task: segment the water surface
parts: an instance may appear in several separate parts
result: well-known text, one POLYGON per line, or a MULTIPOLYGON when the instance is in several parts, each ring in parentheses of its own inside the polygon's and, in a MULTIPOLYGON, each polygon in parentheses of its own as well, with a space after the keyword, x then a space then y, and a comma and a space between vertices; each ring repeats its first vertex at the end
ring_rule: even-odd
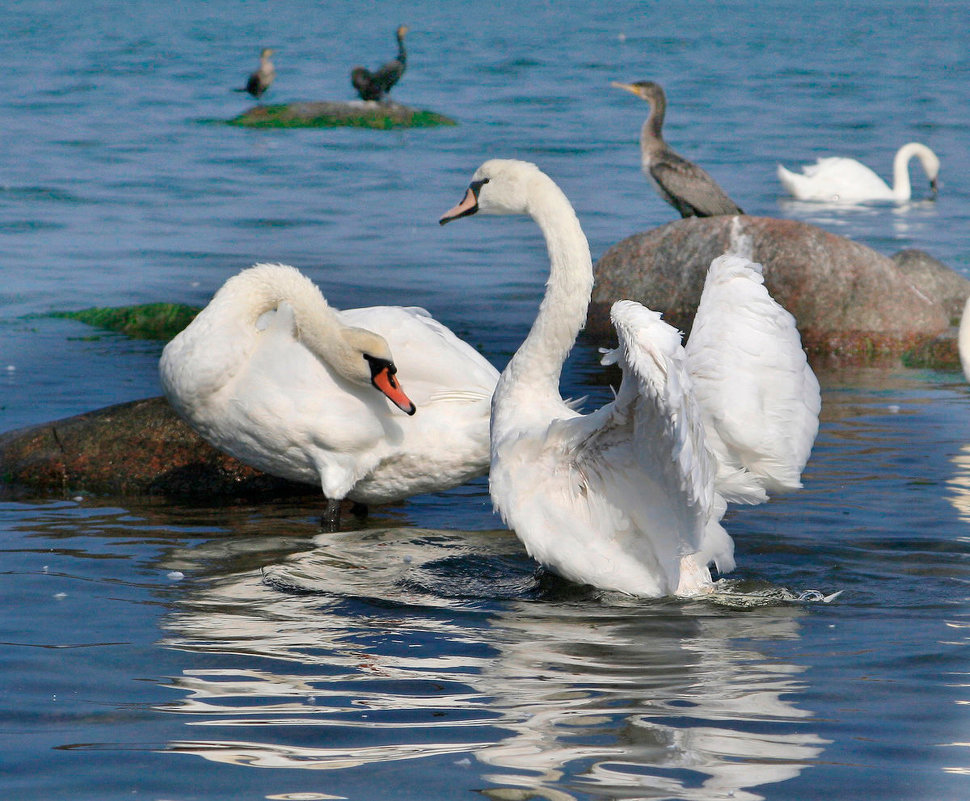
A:
MULTIPOLYGON (((739 558, 719 601, 642 601, 576 587, 541 573, 491 511, 485 480, 375 511, 365 524, 325 537, 312 503, 204 506, 67 496, 1 502, 0 788, 9 798, 298 799, 525 798, 570 799, 963 799, 968 793, 967 651, 970 507, 970 392, 957 374, 865 370, 823 375, 823 422, 802 491, 726 518, 739 558)), ((156 301, 203 304, 228 276, 258 260, 284 261, 304 269, 337 307, 388 303, 423 304, 501 367, 526 333, 541 295, 547 263, 540 234, 529 220, 475 219, 441 229, 435 220, 459 199, 475 166, 495 155, 533 160, 558 181, 575 204, 595 257, 622 238, 675 219, 638 171, 637 135, 647 107, 609 82, 656 79, 668 92, 667 138, 676 149, 703 164, 749 213, 808 221, 889 254, 915 246, 970 275, 968 56, 962 3, 746 3, 722 9, 703 2, 641 3, 377 3, 368 15, 351 5, 103 2, 74 13, 41 1, 18 4, 0 33, 10 71, 0 188, 0 431, 158 393, 159 346, 36 315, 55 310, 156 301), (389 58, 397 23, 409 23, 409 70, 394 94, 400 101, 457 118, 458 128, 388 132, 354 130, 252 131, 221 125, 250 104, 237 92, 263 46, 276 46, 278 78, 266 102, 349 98, 349 68, 389 58), (888 178, 895 148, 914 138, 929 144, 943 161, 941 196, 926 203, 923 178, 914 166, 915 202, 845 209, 783 199, 773 169, 835 154, 857 157, 888 178)), ((582 339, 564 373, 563 394, 604 402, 595 348, 582 339)))

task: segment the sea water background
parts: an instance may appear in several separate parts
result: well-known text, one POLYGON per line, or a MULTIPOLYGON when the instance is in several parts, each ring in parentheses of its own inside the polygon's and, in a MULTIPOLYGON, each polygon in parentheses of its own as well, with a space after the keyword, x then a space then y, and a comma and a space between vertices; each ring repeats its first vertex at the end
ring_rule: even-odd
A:
MULTIPOLYGON (((71 497, 0 502, 0 792, 16 799, 398 799, 505 798, 962 799, 969 795, 970 391, 957 373, 866 370, 823 375, 823 423, 802 492, 727 516, 738 554, 737 589, 762 599, 757 605, 628 600, 584 590, 540 574, 491 512, 485 481, 375 511, 363 527, 321 537, 312 504, 187 505, 71 497), (784 589, 843 593, 830 604, 765 600, 784 589)), ((164 300, 202 305, 227 276, 258 260, 286 261, 308 272, 335 305, 421 304, 502 366, 526 333, 541 294, 547 264, 540 234, 530 220, 476 219, 439 229, 436 218, 459 199, 475 166, 494 155, 534 160, 560 183, 575 204, 596 257, 621 238, 675 219, 639 174, 636 139, 647 105, 609 86, 611 80, 657 79, 669 92, 668 141, 704 165, 749 213, 806 220, 888 253, 917 246, 970 276, 970 69, 963 2, 620 2, 185 3, 132 1, 6 3, 1 37, 5 75, 0 174, 0 431, 159 393, 155 365, 161 347, 35 315, 50 311, 164 300), (266 102, 349 98, 349 67, 378 65, 393 53, 393 26, 409 23, 409 70, 394 95, 402 102, 454 116, 458 128, 388 132, 341 130, 250 131, 219 124, 251 105, 237 93, 263 45, 276 46, 278 78, 266 102), (888 177, 895 148, 914 138, 932 146, 944 164, 938 201, 845 210, 791 202, 781 196, 773 168, 831 154, 853 155, 888 177)), ((564 373, 564 394, 604 401, 593 344, 581 340, 564 373)), ((917 197, 926 183, 914 167, 917 197)))

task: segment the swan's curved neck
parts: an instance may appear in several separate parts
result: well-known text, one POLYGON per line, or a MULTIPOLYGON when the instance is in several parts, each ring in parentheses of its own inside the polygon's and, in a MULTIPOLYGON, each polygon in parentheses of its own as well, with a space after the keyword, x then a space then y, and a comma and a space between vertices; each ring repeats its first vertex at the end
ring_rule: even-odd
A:
POLYGON ((294 269, 280 269, 273 266, 256 266, 231 279, 220 291, 228 308, 239 310, 244 325, 253 327, 262 315, 278 308, 284 301, 292 308, 295 327, 294 335, 312 352, 329 363, 336 365, 348 347, 342 335, 345 327, 314 283, 294 269))
POLYGON ((563 193, 550 179, 542 175, 542 180, 534 184, 529 203, 529 212, 544 234, 550 261, 550 272, 545 294, 534 323, 527 337, 509 363, 502 375, 503 395, 512 396, 523 393, 531 400, 548 400, 561 402, 559 383, 562 366, 585 320, 593 284, 592 266, 589 246, 573 208, 563 193))
POLYGON ((939 166, 938 160, 933 152, 926 146, 918 142, 911 142, 902 146, 898 151, 894 159, 893 172, 893 194, 897 200, 908 200, 911 196, 911 185, 909 173, 909 162, 914 156, 919 159, 924 170, 931 181, 935 179, 939 166))

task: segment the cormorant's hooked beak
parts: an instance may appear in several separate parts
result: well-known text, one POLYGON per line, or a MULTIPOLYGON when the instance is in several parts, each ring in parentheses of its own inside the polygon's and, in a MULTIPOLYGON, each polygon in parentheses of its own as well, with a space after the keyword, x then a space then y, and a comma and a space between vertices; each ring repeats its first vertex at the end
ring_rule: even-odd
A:
POLYGON ((615 81, 611 82, 611 86, 625 90, 637 96, 641 96, 639 91, 637 87, 631 84, 630 84, 615 81))
POLYGON ((474 181, 470 184, 462 201, 443 215, 439 220, 439 224, 443 225, 456 219, 474 214, 479 210, 478 200, 479 194, 483 185, 489 181, 486 177, 485 179, 474 181))
POLYGON ((394 364, 384 359, 379 359, 372 357, 366 357, 371 367, 373 386, 383 393, 389 400, 408 415, 413 415, 416 411, 416 405, 407 397, 395 376, 396 368, 394 364))

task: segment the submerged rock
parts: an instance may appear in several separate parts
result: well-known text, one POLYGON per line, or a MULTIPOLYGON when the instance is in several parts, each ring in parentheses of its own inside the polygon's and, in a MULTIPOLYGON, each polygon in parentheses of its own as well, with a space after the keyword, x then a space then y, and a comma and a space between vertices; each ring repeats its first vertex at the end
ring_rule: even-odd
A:
POLYGON ((919 268, 902 268, 892 259, 862 245, 798 221, 744 216, 685 219, 627 238, 608 250, 595 266, 596 280, 587 325, 588 333, 605 345, 613 335, 608 312, 615 299, 632 298, 662 313, 669 323, 689 333, 710 262, 730 249, 764 265, 765 284, 775 299, 794 315, 806 350, 815 363, 895 361, 941 334, 949 327, 953 303, 961 308, 970 291, 970 283, 947 267, 918 259, 919 268))
POLYGON ((323 504, 320 488, 296 483, 263 474, 212 448, 175 414, 165 399, 160 397, 116 405, 66 419, 0 435, 0 489, 6 494, 64 495, 79 492, 116 496, 144 495, 215 500, 245 497, 279 497, 299 494, 314 495, 323 504))
POLYGON ((279 105, 258 105, 231 120, 230 124, 248 127, 273 127, 277 128, 300 127, 361 127, 383 129, 410 127, 436 127, 458 125, 455 120, 431 111, 415 109, 397 103, 355 100, 346 102, 338 101, 297 102, 279 105))

